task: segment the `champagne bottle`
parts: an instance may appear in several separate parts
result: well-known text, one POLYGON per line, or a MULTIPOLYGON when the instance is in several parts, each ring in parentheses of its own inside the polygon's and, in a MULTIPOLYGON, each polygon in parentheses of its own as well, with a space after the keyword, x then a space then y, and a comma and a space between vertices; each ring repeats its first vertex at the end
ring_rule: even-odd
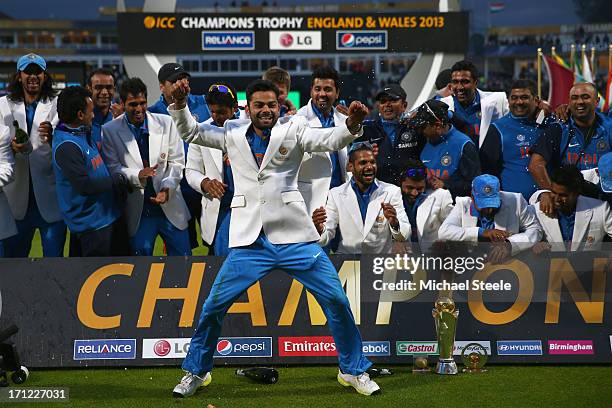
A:
POLYGON ((15 135, 16 143, 20 144, 24 144, 25 143, 29 140, 29 136, 28 135, 24 130, 20 128, 18 122, 14 119, 13 124, 13 125, 15 129, 15 135))
POLYGON ((275 384, 278 380, 279 375, 277 370, 272 368, 264 367, 252 367, 254 368, 240 369, 236 369, 236 375, 240 376, 244 376, 253 380, 257 382, 269 384, 275 384))
POLYGON ((382 376, 386 376, 393 375, 393 371, 391 369, 387 368, 380 368, 372 367, 367 370, 368 375, 369 374, 370 378, 374 378, 382 376))

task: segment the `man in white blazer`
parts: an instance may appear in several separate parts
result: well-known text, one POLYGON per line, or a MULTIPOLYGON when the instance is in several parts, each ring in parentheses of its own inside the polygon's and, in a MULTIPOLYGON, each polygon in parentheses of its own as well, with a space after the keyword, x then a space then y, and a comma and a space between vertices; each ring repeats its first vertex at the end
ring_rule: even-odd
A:
POLYGON ((474 178, 471 197, 458 197, 454 208, 439 229, 439 238, 443 240, 470 242, 488 242, 494 244, 489 257, 490 262, 501 262, 509 256, 531 247, 539 241, 543 234, 532 207, 527 204, 521 193, 501 192, 499 179, 491 175, 485 174, 474 178))
POLYGON ((5 186, 13 181, 14 177, 14 157, 11 148, 11 138, 9 128, 0 122, 0 259, 5 256, 4 242, 7 238, 17 234, 17 230, 15 224, 6 196, 2 190, 5 186))
MULTIPOLYGON (((224 256, 229 255, 229 227, 231 216, 230 204, 234 193, 233 180, 230 163, 227 155, 220 150, 194 144, 190 146, 187 155, 187 163, 185 171, 186 180, 193 189, 202 194, 201 204, 202 212, 200 223, 203 241, 209 245, 209 255, 224 256)), ((239 118, 240 114, 235 90, 229 84, 219 83, 215 89, 208 92, 206 96, 206 101, 212 116, 203 123, 223 127, 227 120, 239 118), (218 87, 227 87, 228 92, 222 92, 218 87)))
POLYGON ((132 78, 123 82, 120 89, 120 97, 126 113, 102 126, 103 140, 102 144, 107 166, 112 174, 119 172, 123 173, 134 190, 128 196, 124 210, 132 254, 148 256, 152 255, 156 238, 159 234, 165 241, 168 256, 191 255, 191 249, 187 227, 187 223, 190 217, 179 186, 185 164, 183 145, 173 121, 169 116, 147 112, 146 100, 147 92, 145 84, 138 78, 132 78))
POLYGON ((454 64, 451 69, 451 88, 453 95, 442 98, 441 101, 447 104, 454 115, 452 121, 453 125, 460 131, 469 136, 478 147, 482 146, 490 124, 494 121, 509 113, 509 106, 505 92, 486 92, 478 89, 478 70, 471 61, 464 60, 454 64))
POLYGON ((341 237, 336 253, 342 254, 383 253, 392 253, 393 241, 404 241, 410 237, 410 224, 403 207, 401 191, 399 187, 376 179, 377 164, 372 145, 367 141, 354 143, 349 150, 349 161, 348 168, 354 177, 343 184, 330 190, 325 208, 321 207, 313 212, 313 222, 321 236, 319 244, 325 247, 340 231, 341 237))
POLYGON ((540 195, 544 190, 537 191, 531 198, 535 209, 535 213, 543 230, 545 242, 540 243, 534 247, 534 252, 539 253, 547 251, 568 251, 599 250, 606 235, 612 237, 612 217, 609 204, 604 201, 584 196, 580 194, 584 179, 582 173, 573 164, 556 169, 551 176, 551 191, 555 211, 552 217, 546 214, 540 207, 540 195))
MULTIPOLYGON (((299 171, 298 182, 299 189, 303 196, 310 214, 316 209, 325 205, 329 189, 343 184, 347 179, 347 148, 345 147, 333 152, 305 152, 303 163, 299 171)), ((333 106, 339 97, 340 89, 340 77, 338 73, 333 67, 325 66, 314 70, 311 77, 310 99, 307 104, 298 110, 297 115, 306 117, 310 127, 317 128, 327 128, 335 126, 342 126, 346 120, 346 115, 342 114, 333 106)))
POLYGON ((53 126, 57 125, 56 93, 53 89, 51 76, 46 72, 46 61, 36 54, 28 54, 18 58, 17 71, 8 87, 9 94, 0 98, 0 120, 10 128, 11 142, 15 163, 15 180, 4 188, 18 232, 5 242, 6 257, 27 257, 30 251, 32 239, 36 229, 40 230, 44 257, 62 257, 66 235, 66 228, 59 209, 56 193, 56 184, 51 159, 51 141, 53 126), (17 136, 17 127, 28 135, 27 141, 22 143, 17 136))
POLYGON ((185 102, 190 86, 185 82, 177 82, 174 95, 175 103, 168 109, 176 123, 179 133, 184 140, 222 150, 228 154, 232 169, 235 191, 231 204, 230 243, 231 251, 217 275, 203 309, 186 358, 182 366, 187 373, 172 393, 179 398, 193 395, 199 387, 210 383, 213 358, 223 318, 228 308, 245 290, 274 269, 283 269, 303 284, 315 297, 324 310, 338 350, 340 369, 338 380, 343 386, 353 386, 360 393, 370 395, 379 392, 379 387, 369 377, 366 371, 371 364, 363 354, 361 338, 337 273, 327 256, 316 243, 319 237, 297 185, 298 171, 305 152, 316 151, 335 151, 347 145, 361 133, 362 122, 369 110, 360 102, 353 102, 345 125, 326 129, 311 129, 303 117, 295 116, 282 124, 278 123, 279 112, 278 89, 272 82, 257 79, 247 87, 247 107, 251 122, 228 120, 222 128, 204 124, 197 124, 190 114, 185 102))
POLYGON ((438 231, 441 225, 453 209, 453 201, 449 190, 441 188, 426 191, 427 173, 427 168, 420 160, 414 159, 409 159, 406 164, 406 169, 400 180, 404 207, 411 225, 411 234, 410 241, 414 243, 419 243, 422 252, 428 252, 431 248, 433 243, 438 241, 438 231))

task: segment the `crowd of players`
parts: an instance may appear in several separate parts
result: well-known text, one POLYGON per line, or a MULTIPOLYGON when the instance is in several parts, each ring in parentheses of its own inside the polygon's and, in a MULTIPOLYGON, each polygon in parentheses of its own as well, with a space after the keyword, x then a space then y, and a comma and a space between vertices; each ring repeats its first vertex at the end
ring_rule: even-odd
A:
MULTIPOLYGON (((364 122, 358 137, 348 146, 332 152, 304 152, 295 188, 300 194, 284 204, 303 202, 327 252, 350 254, 393 252, 396 242, 417 243, 424 252, 438 241, 495 242, 493 258, 498 260, 531 246, 534 251, 596 249, 612 230, 612 219, 608 202, 612 188, 612 119, 597 111, 597 91, 591 83, 578 83, 570 90, 569 105, 552 108, 538 98, 534 83, 517 79, 507 93, 478 90, 477 69, 470 61, 460 61, 438 76, 436 97, 407 113, 407 94, 398 83, 385 85, 376 95, 378 116, 364 122)), ((189 255, 198 244, 196 223, 210 255, 229 255, 231 209, 240 208, 244 196, 235 191, 232 167, 226 151, 185 143, 169 112, 179 82, 189 81, 190 75, 180 64, 164 64, 157 74, 162 95, 154 105, 147 107, 147 86, 138 78, 126 79, 117 90, 113 73, 103 68, 91 72, 84 87, 68 87, 56 95, 43 58, 33 53, 20 57, 8 94, 0 99, 0 257, 28 257, 36 228, 40 231, 44 257, 63 256, 67 227, 70 232, 70 256, 152 255, 157 235, 162 237, 167 255, 189 255), (118 91, 120 103, 112 103, 118 91)), ((344 126, 349 109, 340 103, 341 78, 334 69, 326 65, 313 71, 308 104, 297 110, 287 97, 292 81, 286 70, 272 66, 261 78, 275 85, 279 104, 262 112, 247 104, 246 111, 238 107, 237 92, 229 82, 217 81, 205 95, 187 95, 186 103, 195 121, 223 128, 231 121, 248 124, 256 111, 280 125, 301 116, 312 129, 344 126)), ((274 153, 283 156, 284 145, 268 153, 268 142, 253 146, 255 166, 262 167, 274 153)))

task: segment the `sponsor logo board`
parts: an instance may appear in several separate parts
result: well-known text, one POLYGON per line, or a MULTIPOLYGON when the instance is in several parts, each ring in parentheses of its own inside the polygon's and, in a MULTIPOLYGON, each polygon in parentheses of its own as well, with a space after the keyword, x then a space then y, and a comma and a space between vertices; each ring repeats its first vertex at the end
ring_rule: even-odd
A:
POLYGON ((497 354, 501 356, 504 355, 542 355, 542 342, 539 340, 501 340, 497 342, 497 354))
POLYGON ((554 355, 566 355, 571 354, 586 355, 590 355, 594 354, 594 349, 592 340, 548 340, 548 350, 549 354, 554 355))
POLYGON ((218 31, 202 31, 202 50, 255 50, 255 35, 253 31, 224 32, 218 31))
POLYGON ((269 44, 270 50, 321 50, 322 46, 322 35, 320 31, 269 31, 269 44))
POLYGON ((125 359, 136 359, 136 339, 92 339, 90 340, 74 340, 74 350, 73 359, 76 360, 125 359))
POLYGON ((380 30, 376 31, 336 31, 336 50, 386 50, 388 46, 388 35, 386 30, 380 30))
POLYGON ((398 356, 407 355, 431 355, 438 354, 438 346, 437 342, 433 341, 396 341, 396 353, 398 356))
MULTIPOLYGON (((223 337, 218 340, 215 352, 213 358, 255 357, 272 357, 272 337, 223 337)), ((185 358, 189 349, 190 338, 168 338, 166 339, 143 339, 143 350, 142 354, 143 358, 161 359, 185 358)))
MULTIPOLYGON (((491 341, 479 341, 473 340, 475 341, 455 341, 453 351, 453 355, 461 355, 464 349, 467 345, 472 343, 476 343, 482 346, 486 351, 486 355, 492 355, 491 346, 491 341)), ((466 350, 466 354, 473 352, 477 352, 477 353, 481 351, 481 349, 473 346, 466 350)))
POLYGON ((299 337, 278 337, 279 356, 283 357, 302 356, 338 356, 336 346, 331 336, 303 336, 299 337))
POLYGON ((391 356, 390 347, 390 341, 363 341, 362 347, 364 355, 369 356, 391 356))

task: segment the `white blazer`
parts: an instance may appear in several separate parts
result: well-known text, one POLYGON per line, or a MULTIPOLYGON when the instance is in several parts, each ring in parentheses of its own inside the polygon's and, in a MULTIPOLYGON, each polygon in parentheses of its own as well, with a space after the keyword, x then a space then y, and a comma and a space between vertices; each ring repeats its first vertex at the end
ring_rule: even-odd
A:
POLYGON ((246 137, 250 122, 235 120, 226 121, 225 126, 221 128, 203 123, 197 124, 190 114, 188 107, 177 111, 171 104, 168 110, 176 124, 180 135, 186 141, 222 150, 228 154, 231 163, 235 190, 231 205, 232 211, 229 246, 233 248, 249 245, 255 241, 262 229, 270 242, 274 244, 283 244, 316 241, 320 238, 305 205, 303 196, 298 189, 298 171, 305 152, 320 152, 340 150, 362 134, 352 135, 345 125, 326 129, 311 129, 303 116, 294 116, 283 123, 278 122, 272 130, 268 147, 260 167, 257 166, 246 137))
MULTIPOLYGON (((184 201, 179 185, 182 178, 185 160, 183 144, 178 136, 176 128, 170 116, 146 112, 149 135, 149 166, 158 165, 156 173, 152 180, 155 193, 165 188, 169 188, 169 199, 167 203, 161 205, 162 210, 169 221, 180 230, 184 230, 190 217, 188 209, 184 201)), ((138 177, 139 172, 144 168, 137 142, 126 122, 123 114, 102 126, 102 148, 106 163, 111 173, 121 172, 126 176, 134 190, 128 197, 125 209, 128 233, 131 236, 135 235, 139 225, 144 201, 144 189, 146 185, 141 183, 138 177)))
MULTIPOLYGON (((4 190, 15 220, 22 220, 27 213, 29 194, 29 175, 31 174, 32 183, 38 209, 43 219, 49 223, 56 222, 62 220, 56 194, 56 183, 52 165, 50 144, 41 140, 38 131, 39 124, 48 120, 54 127, 58 122, 56 107, 57 97, 47 100, 40 100, 37 105, 30 134, 30 143, 33 149, 29 154, 15 153, 15 180, 6 186, 4 190)), ((19 127, 27 131, 25 103, 12 101, 6 95, 0 99, 0 110, 1 120, 10 130, 10 134, 14 136, 13 120, 19 122, 19 127)))
MULTIPOLYGON (((187 156, 187 162, 185 170, 185 176, 188 183, 192 188, 202 194, 202 212, 200 222, 202 237, 204 241, 211 245, 214 239, 216 232, 216 227, 220 206, 220 200, 209 196, 202 191, 201 186, 201 182, 206 178, 213 180, 214 178, 225 183, 223 169, 223 151, 193 144, 189 148, 187 156)), ((210 118, 203 123, 208 124, 212 124, 212 118, 210 118)))
POLYGON ((17 230, 12 213, 10 209, 8 201, 2 189, 14 180, 14 156, 10 146, 12 138, 8 127, 0 123, 0 240, 4 239, 17 234, 17 230))
MULTIPOLYGON (((511 235, 508 239, 512 246, 512 254, 528 249, 541 239, 542 231, 535 215, 533 207, 529 206, 520 193, 505 192, 501 191, 501 206, 494 218, 496 229, 508 231, 511 235)), ((454 208, 439 229, 439 238, 443 240, 454 241, 478 242, 478 236, 477 217, 470 214, 471 197, 457 197, 454 208)))
POLYGON ((326 206, 327 219, 319 244, 324 247, 335 237, 338 227, 341 235, 341 240, 336 253, 343 254, 380 253, 388 253, 392 252, 393 241, 405 241, 411 235, 411 226, 403 206, 401 188, 375 179, 378 188, 371 195, 366 214, 365 223, 362 219, 356 194, 349 180, 340 186, 330 189, 326 206), (381 203, 390 203, 395 208, 400 226, 398 230, 392 229, 388 221, 383 214, 381 203))
MULTIPOLYGON (((579 196, 577 202, 575 217, 574 228, 570 247, 570 251, 589 250, 600 250, 605 234, 612 236, 612 217, 608 203, 600 200, 583 196, 579 196)), ((544 240, 551 244, 551 251, 566 251, 565 245, 557 218, 552 218, 543 213, 540 209, 540 203, 538 200, 534 205, 536 216, 542 228, 544 236, 544 240)), ((538 191, 531 197, 536 199, 542 191, 538 191)))
POLYGON ((422 251, 427 251, 434 242, 438 240, 438 231, 441 225, 453 209, 453 202, 452 197, 449 191, 445 189, 440 188, 428 192, 426 199, 419 205, 416 216, 417 234, 422 251))
MULTIPOLYGON (((330 152, 307 152, 304 157, 299 173, 298 180, 298 187, 303 196, 310 215, 315 209, 325 206, 330 184, 332 167, 331 163, 330 152)), ((302 116, 306 118, 310 127, 315 128, 321 128, 322 124, 312 108, 310 99, 307 104, 298 110, 296 115, 302 116)), ((338 149, 338 156, 341 173, 344 181, 348 180, 346 168, 348 159, 347 154, 347 148, 338 149)), ((340 126, 344 125, 347 117, 339 112, 334 107, 334 122, 335 126, 340 126)))
MULTIPOLYGON (((480 96, 481 112, 481 118, 479 136, 479 148, 483 143, 489 127, 491 123, 499 119, 503 116, 509 113, 509 105, 505 92, 487 92, 476 89, 480 96)), ((441 99, 441 101, 447 104, 450 110, 454 112, 455 109, 453 95, 441 99)))

